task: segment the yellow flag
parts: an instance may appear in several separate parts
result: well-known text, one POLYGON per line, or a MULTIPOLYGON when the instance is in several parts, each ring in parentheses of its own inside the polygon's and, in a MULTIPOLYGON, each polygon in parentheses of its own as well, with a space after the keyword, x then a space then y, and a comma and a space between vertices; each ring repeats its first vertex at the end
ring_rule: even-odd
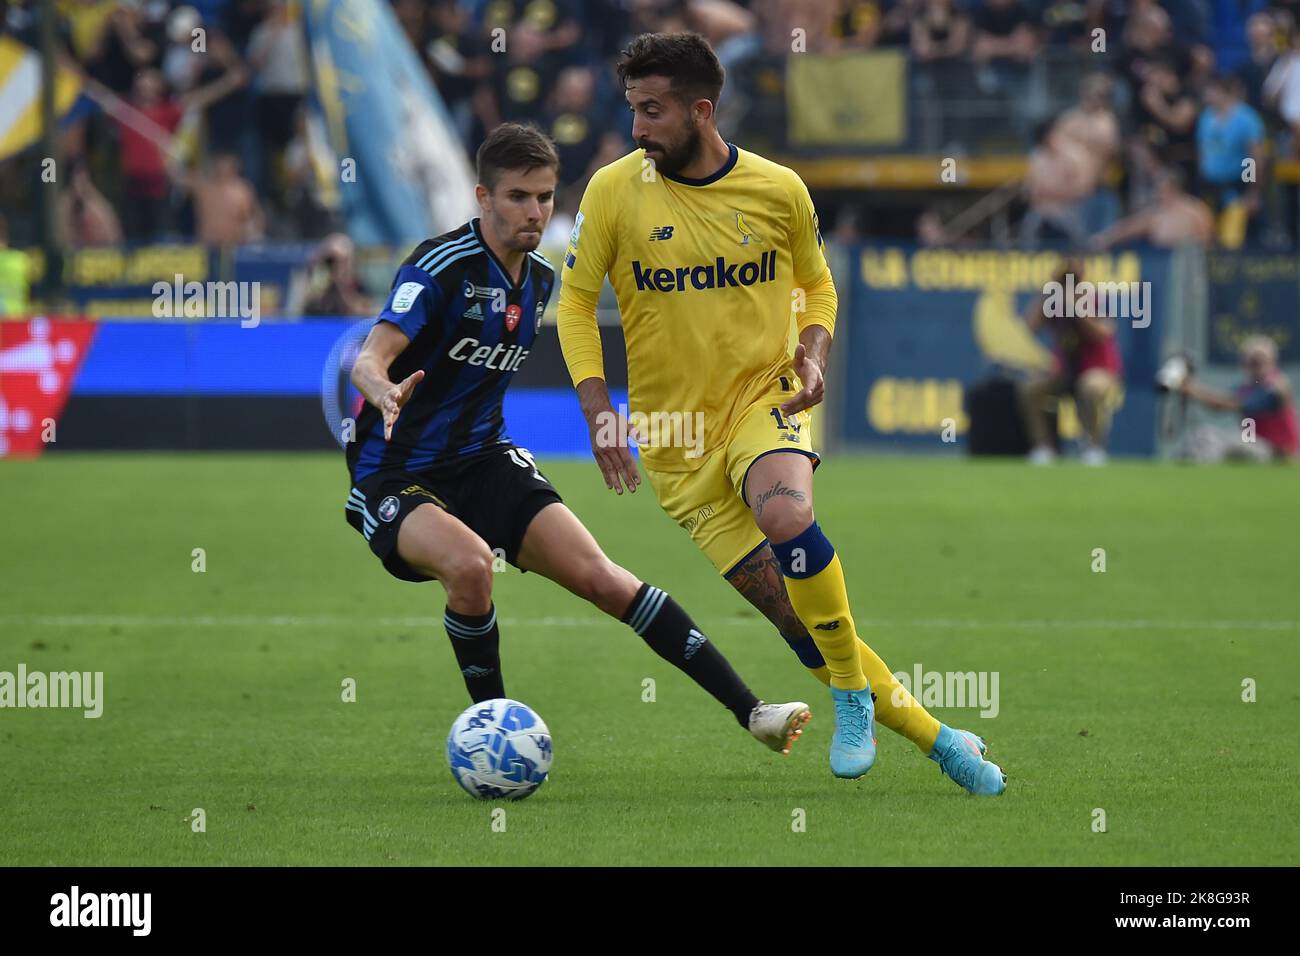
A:
MULTIPOLYGON (((41 58, 34 50, 8 37, 0 37, 0 159, 14 155, 37 141, 41 133, 40 95, 41 81, 41 58)), ((55 107, 57 116, 62 117, 69 111, 80 93, 80 82, 74 72, 57 67, 55 78, 55 107)))

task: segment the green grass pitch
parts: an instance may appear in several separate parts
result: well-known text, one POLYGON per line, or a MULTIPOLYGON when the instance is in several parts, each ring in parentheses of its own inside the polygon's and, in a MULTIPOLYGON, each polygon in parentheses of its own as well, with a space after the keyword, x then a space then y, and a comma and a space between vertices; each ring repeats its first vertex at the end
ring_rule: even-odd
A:
POLYGON ((862 864, 1293 864, 1300 850, 1295 769, 1300 762, 1300 559, 1300 498, 1294 469, 1116 463, 1103 470, 918 459, 831 458, 817 475, 817 515, 841 554, 860 631, 894 669, 998 672, 999 714, 982 719, 975 709, 936 709, 941 720, 982 733, 1011 778, 1004 798, 970 799, 904 740, 881 728, 877 766, 856 783, 831 778, 826 755, 833 720, 827 693, 656 507, 649 487, 621 499, 605 490, 591 462, 543 462, 544 469, 615 560, 673 593, 763 698, 808 700, 815 719, 788 759, 750 741, 728 714, 620 626, 546 581, 511 570, 496 576, 507 692, 538 709, 554 733, 555 761, 546 786, 522 804, 476 803, 454 784, 441 751, 449 725, 467 703, 440 620, 441 589, 390 580, 342 517, 347 477, 337 455, 64 455, 0 464, 1 535, 0 669, 104 671, 104 716, 93 720, 71 710, 0 710, 0 864, 82 864, 862 864), (356 703, 342 702, 343 679, 356 680, 356 703), (505 832, 492 829, 493 807, 505 806, 505 832), (656 701, 643 702, 643 679, 656 680, 656 701), (1245 679, 1257 681, 1256 702, 1242 701, 1245 679), (206 571, 192 571, 193 549, 204 548, 206 571), (1095 548, 1105 548, 1106 572, 1093 573, 1095 548), (205 811, 206 832, 192 830, 193 809, 205 811))

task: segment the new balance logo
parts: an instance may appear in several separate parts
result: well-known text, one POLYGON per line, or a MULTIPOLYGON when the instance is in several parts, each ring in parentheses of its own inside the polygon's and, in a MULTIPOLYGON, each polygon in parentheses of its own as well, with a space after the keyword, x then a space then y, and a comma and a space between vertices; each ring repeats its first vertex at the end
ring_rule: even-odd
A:
POLYGON ((656 227, 650 232, 649 241, 666 240, 673 238, 674 226, 669 225, 667 226, 656 227))
POLYGON ((815 625, 815 629, 830 631, 838 629, 840 621, 835 620, 815 625))
POLYGON ((463 313, 462 318, 483 322, 485 319, 481 303, 475 302, 472 307, 468 309, 463 313))
POLYGON ((693 628, 689 632, 684 653, 685 660, 690 660, 706 642, 708 640, 697 630, 693 628))

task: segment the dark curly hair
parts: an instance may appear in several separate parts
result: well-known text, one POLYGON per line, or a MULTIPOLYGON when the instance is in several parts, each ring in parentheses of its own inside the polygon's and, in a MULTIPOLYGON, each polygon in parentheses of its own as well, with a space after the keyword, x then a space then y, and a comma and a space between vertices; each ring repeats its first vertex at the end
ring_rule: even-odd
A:
POLYGON ((688 105, 700 99, 708 99, 716 109, 725 79, 725 71, 713 50, 701 35, 694 33, 646 33, 638 36, 622 51, 617 73, 622 89, 627 90, 628 81, 650 76, 664 76, 671 80, 673 92, 688 105))

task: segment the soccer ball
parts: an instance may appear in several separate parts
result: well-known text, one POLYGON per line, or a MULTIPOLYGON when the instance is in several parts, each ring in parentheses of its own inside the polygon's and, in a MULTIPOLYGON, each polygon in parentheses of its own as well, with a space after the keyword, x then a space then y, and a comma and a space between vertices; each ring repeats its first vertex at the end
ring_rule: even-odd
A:
POLYGON ((451 772, 462 788, 475 798, 485 800, 496 799, 521 800, 535 792, 547 778, 552 758, 552 740, 547 726, 533 710, 518 701, 502 698, 476 703, 464 711, 453 724, 447 740, 447 754, 451 772))

